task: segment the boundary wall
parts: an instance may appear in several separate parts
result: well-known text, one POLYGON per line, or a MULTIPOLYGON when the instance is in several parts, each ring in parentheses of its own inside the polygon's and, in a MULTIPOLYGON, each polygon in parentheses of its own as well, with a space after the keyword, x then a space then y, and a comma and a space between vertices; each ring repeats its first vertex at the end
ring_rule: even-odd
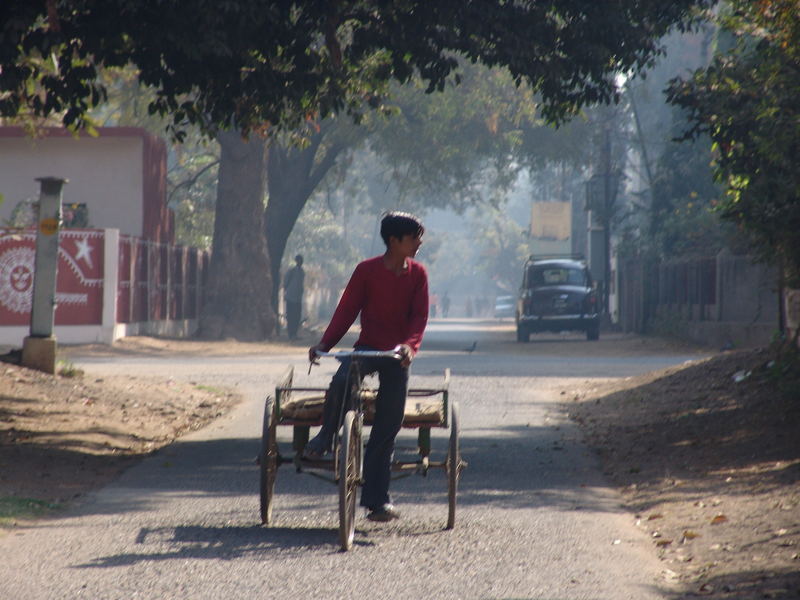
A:
MULTIPOLYGON (((64 344, 97 343, 109 344, 122 337, 133 335, 155 335, 186 337, 195 332, 201 308, 203 285, 210 253, 193 248, 156 242, 129 235, 120 235, 119 229, 62 229, 59 233, 58 267, 54 334, 58 342, 64 344)), ((35 253, 35 231, 30 229, 17 232, 0 230, 0 345, 20 346, 29 333, 35 253)))
POLYGON ((715 257, 678 260, 659 263, 642 259, 620 259, 618 264, 619 324, 624 332, 669 334, 706 345, 718 347, 747 347, 768 345, 779 328, 780 310, 777 269, 753 262, 752 257, 732 254, 724 250, 715 257))

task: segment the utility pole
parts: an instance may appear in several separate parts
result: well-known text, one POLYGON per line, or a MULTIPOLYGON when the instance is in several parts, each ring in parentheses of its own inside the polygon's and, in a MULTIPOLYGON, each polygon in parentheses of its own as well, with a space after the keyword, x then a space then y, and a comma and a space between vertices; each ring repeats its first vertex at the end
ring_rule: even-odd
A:
POLYGON ((30 335, 23 340, 22 365, 52 374, 55 374, 56 340, 53 334, 56 303, 56 288, 60 222, 61 216, 62 187, 67 180, 51 177, 37 179, 41 186, 38 214, 30 335))
POLYGON ((603 311, 609 318, 609 297, 611 277, 610 261, 611 257, 611 216, 614 199, 612 195, 616 192, 616 185, 612 190, 611 152, 610 127, 606 125, 603 132, 602 164, 604 189, 603 196, 603 207, 602 216, 604 251, 604 274, 603 297, 603 311))
POLYGON ((600 293, 601 309, 606 318, 610 318, 611 256, 611 226, 620 174, 612 169, 611 146, 611 129, 607 123, 603 129, 596 172, 587 183, 587 191, 586 208, 589 212, 588 223, 588 250, 589 267, 593 277, 597 282, 600 293))
POLYGON ((640 119, 639 113, 635 99, 635 93, 633 87, 628 85, 628 96, 630 100, 637 134, 645 170, 649 192, 650 202, 650 207, 653 207, 654 181, 654 176, 652 171, 652 167, 648 153, 646 141, 640 119))

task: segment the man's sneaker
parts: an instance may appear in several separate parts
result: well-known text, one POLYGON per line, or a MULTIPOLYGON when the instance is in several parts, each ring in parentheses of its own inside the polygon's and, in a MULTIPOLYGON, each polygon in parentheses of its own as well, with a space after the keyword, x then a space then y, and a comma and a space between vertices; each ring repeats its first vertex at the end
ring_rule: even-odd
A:
POLYGON ((392 504, 385 504, 377 508, 370 509, 366 519, 378 522, 386 522, 400 518, 400 513, 396 510, 392 504))
POLYGON ((305 445, 303 455, 308 458, 318 458, 322 457, 326 454, 331 452, 332 441, 321 431, 305 445))

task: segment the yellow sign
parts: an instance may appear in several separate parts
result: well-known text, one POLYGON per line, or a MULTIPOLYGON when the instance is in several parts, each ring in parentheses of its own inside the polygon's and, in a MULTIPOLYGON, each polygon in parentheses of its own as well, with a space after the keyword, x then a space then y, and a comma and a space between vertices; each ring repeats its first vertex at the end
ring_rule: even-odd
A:
POLYGON ((54 218, 45 218, 40 221, 39 226, 41 232, 45 235, 51 235, 55 234, 58 230, 58 219, 54 218))
POLYGON ((536 202, 532 204, 530 233, 532 237, 541 239, 558 240, 566 240, 570 239, 571 231, 571 204, 568 202, 536 202))

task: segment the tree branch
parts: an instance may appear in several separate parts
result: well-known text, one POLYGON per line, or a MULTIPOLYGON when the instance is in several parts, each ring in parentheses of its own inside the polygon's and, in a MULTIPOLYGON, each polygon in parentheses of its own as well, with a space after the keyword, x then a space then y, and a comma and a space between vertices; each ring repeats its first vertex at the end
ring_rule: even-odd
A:
POLYGON ((312 171, 308 179, 308 185, 312 193, 327 173, 334 165, 338 157, 345 148, 344 144, 338 143, 329 147, 322 159, 312 171))
POLYGON ((214 160, 199 171, 192 177, 177 184, 170 192, 167 199, 167 205, 171 202, 174 195, 178 190, 184 187, 191 188, 201 176, 211 168, 219 164, 219 160, 214 160))

